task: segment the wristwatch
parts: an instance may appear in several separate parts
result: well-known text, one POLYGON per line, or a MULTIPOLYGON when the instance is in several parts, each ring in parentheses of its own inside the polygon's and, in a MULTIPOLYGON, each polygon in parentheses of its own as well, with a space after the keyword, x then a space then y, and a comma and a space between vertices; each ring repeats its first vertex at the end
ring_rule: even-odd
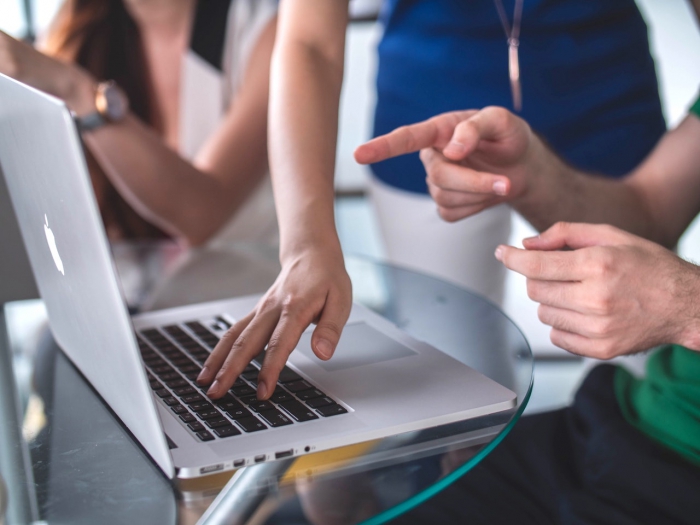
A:
POLYGON ((81 132, 87 132, 95 130, 111 122, 119 122, 126 116, 129 106, 128 98, 122 89, 113 81, 108 81, 98 84, 95 97, 95 111, 77 119, 78 126, 81 132))

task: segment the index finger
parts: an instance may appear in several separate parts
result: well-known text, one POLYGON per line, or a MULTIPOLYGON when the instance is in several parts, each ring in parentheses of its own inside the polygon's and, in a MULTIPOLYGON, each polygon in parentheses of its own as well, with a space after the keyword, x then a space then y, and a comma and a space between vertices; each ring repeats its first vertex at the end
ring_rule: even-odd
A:
POLYGON ((458 111, 442 114, 422 122, 398 128, 387 134, 375 138, 357 148, 354 154, 356 161, 361 164, 371 164, 404 154, 416 152, 422 149, 432 147, 442 149, 449 143, 455 128, 460 122, 475 114, 476 110, 458 111))
POLYGON ((521 274, 530 279, 554 281, 581 281, 584 276, 584 268, 580 262, 580 256, 578 251, 533 251, 520 249, 509 246, 501 245, 496 249, 495 256, 500 261, 508 268, 521 274))

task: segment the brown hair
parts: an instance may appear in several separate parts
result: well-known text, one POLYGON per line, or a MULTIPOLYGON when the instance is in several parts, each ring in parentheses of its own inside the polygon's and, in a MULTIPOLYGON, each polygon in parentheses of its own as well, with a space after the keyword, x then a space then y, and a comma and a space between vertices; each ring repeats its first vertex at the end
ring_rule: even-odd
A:
MULTIPOLYGON (((153 101, 150 76, 138 26, 128 12, 122 0, 65 0, 47 35, 44 50, 50 55, 62 60, 78 64, 93 75, 98 81, 113 80, 124 90, 129 99, 131 111, 146 123, 161 131, 160 117, 153 101)), ((163 233, 138 215, 115 189, 99 165, 86 148, 86 155, 94 188, 104 222, 110 237, 141 238, 163 238, 163 233)))

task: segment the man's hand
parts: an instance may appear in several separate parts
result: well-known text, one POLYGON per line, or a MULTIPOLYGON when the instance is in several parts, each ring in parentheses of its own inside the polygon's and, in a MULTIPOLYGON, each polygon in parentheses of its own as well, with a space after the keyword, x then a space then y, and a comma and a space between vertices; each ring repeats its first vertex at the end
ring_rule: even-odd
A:
POLYGON ((700 270, 659 245, 606 225, 558 223, 539 236, 524 240, 525 250, 500 245, 495 256, 509 268, 526 276, 529 297, 540 304, 538 314, 541 321, 552 327, 551 339, 554 344, 573 353, 601 359, 608 359, 649 349, 660 344, 673 343, 700 350, 700 270))
POLYGON ((199 384, 207 385, 213 381, 207 394, 214 399, 223 396, 253 358, 267 346, 265 357, 258 379, 258 398, 267 399, 273 394, 279 374, 304 331, 312 322, 317 324, 311 339, 312 351, 321 359, 326 360, 331 358, 340 338, 342 330, 349 316, 352 302, 352 286, 345 269, 341 253, 337 250, 309 251, 290 259, 285 263, 277 280, 251 313, 229 329, 208 358, 198 379, 199 384))
POLYGON ((475 214, 484 209, 503 202, 510 202, 522 196, 527 190, 533 176, 537 173, 536 164, 539 155, 548 153, 526 122, 504 109, 496 107, 488 107, 480 111, 462 111, 446 113, 417 124, 401 127, 386 135, 378 137, 357 148, 354 155, 358 162, 364 164, 375 163, 393 157, 420 150, 422 161, 428 174, 427 181, 430 194, 437 203, 440 215, 444 220, 453 222, 475 214))

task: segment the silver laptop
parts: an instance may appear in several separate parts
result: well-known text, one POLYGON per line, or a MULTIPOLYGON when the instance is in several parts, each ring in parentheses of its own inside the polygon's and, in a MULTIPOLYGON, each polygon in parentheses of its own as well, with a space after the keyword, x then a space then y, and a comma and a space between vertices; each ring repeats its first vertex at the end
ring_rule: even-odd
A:
POLYGON ((45 303, 55 340, 169 478, 192 478, 239 467, 351 444, 507 410, 515 406, 516 394, 425 343, 413 339, 380 316, 355 304, 335 354, 327 363, 317 359, 310 349, 310 329, 305 332, 282 374, 272 400, 260 403, 254 396, 259 362, 253 361, 222 400, 210 401, 194 380, 208 354, 230 324, 250 312, 259 297, 245 297, 154 312, 130 317, 123 299, 89 177, 79 137, 70 113, 61 101, 0 75, 0 161, 39 291, 45 303))

